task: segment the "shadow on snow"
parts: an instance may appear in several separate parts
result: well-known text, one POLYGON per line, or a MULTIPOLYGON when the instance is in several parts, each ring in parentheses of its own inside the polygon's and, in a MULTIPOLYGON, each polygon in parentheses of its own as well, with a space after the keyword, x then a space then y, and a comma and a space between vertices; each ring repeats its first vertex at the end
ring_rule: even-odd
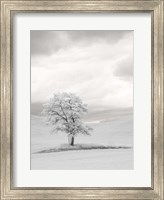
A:
POLYGON ((77 144, 73 146, 66 144, 65 144, 61 145, 61 146, 49 149, 43 150, 36 152, 35 153, 35 154, 40 153, 46 153, 61 152, 65 151, 84 150, 90 150, 101 149, 99 150, 104 149, 130 149, 133 147, 127 146, 111 146, 101 145, 85 144, 77 144))

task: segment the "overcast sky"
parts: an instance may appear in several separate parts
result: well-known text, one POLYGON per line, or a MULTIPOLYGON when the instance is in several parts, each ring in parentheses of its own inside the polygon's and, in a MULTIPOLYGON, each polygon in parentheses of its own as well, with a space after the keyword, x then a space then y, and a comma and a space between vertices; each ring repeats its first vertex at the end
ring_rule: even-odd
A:
POLYGON ((62 92, 70 92, 75 93, 82 98, 82 99, 88 106, 88 107, 96 110, 131 107, 133 106, 133 31, 31 31, 31 103, 44 103, 51 97, 53 93, 62 92))

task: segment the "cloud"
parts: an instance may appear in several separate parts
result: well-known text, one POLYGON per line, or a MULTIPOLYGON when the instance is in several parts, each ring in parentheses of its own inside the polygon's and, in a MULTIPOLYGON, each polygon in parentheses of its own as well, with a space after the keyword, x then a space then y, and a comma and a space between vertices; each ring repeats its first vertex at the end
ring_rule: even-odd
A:
POLYGON ((133 77, 133 56, 131 55, 119 60, 116 64, 116 66, 113 73, 115 77, 116 76, 119 77, 121 79, 127 80, 131 80, 133 77))
POLYGON ((30 37, 31 41, 31 56, 36 55, 49 55, 53 53, 54 51, 58 51, 61 47, 62 35, 58 34, 57 32, 51 31, 31 31, 30 37))
POLYGON ((48 100, 53 93, 60 92, 71 92, 75 93, 81 97, 85 103, 87 103, 90 108, 94 109, 126 107, 131 107, 133 104, 133 85, 132 81, 133 73, 133 31, 88 31, 66 31, 61 34, 57 31, 51 31, 51 33, 43 31, 44 33, 39 33, 39 37, 37 37, 37 33, 33 38, 33 46, 36 41, 35 38, 36 37, 38 41, 41 37, 40 45, 43 44, 44 48, 39 48, 38 43, 36 46, 31 57, 31 93, 32 103, 37 102, 44 102, 48 100), (50 43, 54 44, 54 40, 57 45, 54 45, 53 50, 50 43))
POLYGON ((76 42, 76 45, 81 46, 90 45, 91 43, 98 42, 109 42, 113 44, 117 42, 123 37, 127 34, 127 31, 42 31, 32 30, 31 33, 31 54, 32 56, 37 55, 50 55, 63 49, 69 48, 75 44, 76 42))

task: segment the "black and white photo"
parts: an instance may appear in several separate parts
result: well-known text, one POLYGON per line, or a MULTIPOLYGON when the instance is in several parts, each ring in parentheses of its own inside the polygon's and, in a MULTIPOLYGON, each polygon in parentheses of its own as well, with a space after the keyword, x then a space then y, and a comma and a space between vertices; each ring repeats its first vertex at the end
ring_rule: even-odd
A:
POLYGON ((133 31, 127 30, 47 30, 30 30, 31 50, 31 169, 52 170, 126 170, 133 169, 134 164, 133 149, 133 51, 133 31))

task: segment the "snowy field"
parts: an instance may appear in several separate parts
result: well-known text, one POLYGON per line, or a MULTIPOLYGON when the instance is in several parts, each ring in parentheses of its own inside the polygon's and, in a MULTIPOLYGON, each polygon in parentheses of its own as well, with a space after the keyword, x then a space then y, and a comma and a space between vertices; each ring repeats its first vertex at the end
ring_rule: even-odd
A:
POLYGON ((118 110, 98 112, 89 114, 83 119, 87 124, 93 128, 91 136, 79 136, 75 137, 75 149, 68 148, 67 142, 67 138, 66 134, 50 134, 50 126, 46 125, 44 117, 31 115, 31 169, 48 169, 55 170, 53 169, 62 170, 101 170, 105 169, 108 170, 112 170, 133 169, 133 117, 131 109, 126 109, 119 111, 118 110), (62 150, 64 146, 64 150, 60 151, 62 150))

